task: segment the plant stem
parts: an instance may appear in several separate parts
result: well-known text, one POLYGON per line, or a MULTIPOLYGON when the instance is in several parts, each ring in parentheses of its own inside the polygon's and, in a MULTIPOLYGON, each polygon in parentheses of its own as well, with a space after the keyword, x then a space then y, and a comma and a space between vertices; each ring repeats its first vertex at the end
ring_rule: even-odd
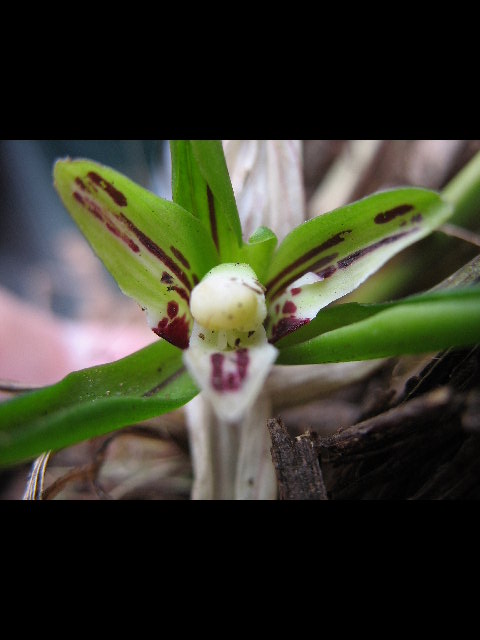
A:
POLYGON ((442 192, 442 196, 455 207, 454 213, 450 220, 451 223, 459 226, 468 225, 476 214, 480 211, 480 152, 478 152, 470 161, 446 186, 442 192))

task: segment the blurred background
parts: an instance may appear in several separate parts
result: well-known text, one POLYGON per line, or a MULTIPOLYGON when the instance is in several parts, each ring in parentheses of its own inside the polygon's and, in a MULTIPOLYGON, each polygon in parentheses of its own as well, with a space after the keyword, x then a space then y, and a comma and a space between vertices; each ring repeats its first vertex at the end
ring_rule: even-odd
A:
MULTIPOLYGON (((136 303, 122 295, 68 215, 53 187, 52 170, 55 160, 67 156, 88 158, 112 167, 158 195, 169 199, 171 195, 169 141, 113 140, 3 140, 0 145, 0 381, 6 384, 32 386, 53 383, 71 370, 114 360, 130 353, 154 340, 136 303)), ((480 149, 480 140, 299 140, 303 195, 302 218, 308 219, 381 189, 405 185, 441 189, 480 149)), ((350 297, 366 302, 396 298, 430 288, 478 254, 478 248, 466 242, 435 233, 395 258, 350 297)), ((188 497, 188 448, 181 414, 175 414, 168 428, 175 436, 167 444, 182 470, 181 474, 164 473, 162 484, 155 475, 152 481, 152 497, 188 497), (165 477, 177 479, 180 483, 167 484, 165 477)), ((308 421, 302 413, 291 413, 290 428, 301 432, 307 427, 326 433, 338 427, 339 419, 351 423, 358 411, 354 400, 344 399, 322 411, 310 412, 308 421)), ((13 475, 8 471, 0 474, 0 499, 18 497, 27 471, 23 466, 16 485, 8 484, 13 475)), ((480 202, 478 212, 470 219, 462 221, 462 226, 475 232, 480 232, 480 202)), ((163 418, 156 426, 164 434, 166 427, 163 418)), ((116 497, 132 496, 125 488, 116 497)), ((250 150, 252 157, 260 147, 253 145, 250 150)), ((91 496, 77 487, 80 497, 91 496)), ((149 495, 143 483, 143 495, 149 495)), ((3 399, 11 394, 3 391, 3 399)), ((139 447, 139 439, 132 446, 139 447)))
POLYGON ((0 142, 0 187, 2 196, 0 200, 0 284, 16 294, 56 313, 69 317, 76 317, 86 309, 81 297, 87 292, 79 288, 75 272, 81 268, 76 262, 75 240, 80 235, 53 188, 52 168, 56 159, 68 156, 90 158, 119 170, 143 186, 164 197, 170 197, 170 168, 167 141, 112 140, 108 141, 47 141, 7 140, 0 142))

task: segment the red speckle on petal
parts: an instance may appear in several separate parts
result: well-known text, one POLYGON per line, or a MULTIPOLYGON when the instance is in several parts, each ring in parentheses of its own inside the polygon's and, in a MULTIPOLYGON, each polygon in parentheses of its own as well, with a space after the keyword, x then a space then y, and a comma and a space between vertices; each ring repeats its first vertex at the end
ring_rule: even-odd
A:
POLYGON ((172 246, 170 248, 175 257, 188 269, 190 268, 190 265, 188 261, 185 257, 176 247, 172 246))
POLYGON ((296 288, 292 288, 290 291, 292 295, 298 295, 302 290, 302 288, 300 287, 294 287, 296 288))
POLYGON ((173 277, 165 271, 162 274, 161 278, 161 282, 163 283, 170 284, 173 282, 173 277))
POLYGON ((241 381, 244 379, 246 375, 249 362, 249 355, 247 349, 239 349, 236 353, 236 358, 238 373, 241 381))
POLYGON ((328 267, 321 271, 317 272, 317 275, 323 280, 328 278, 332 276, 337 270, 336 266, 332 265, 328 267))
POLYGON ((296 312, 297 308, 295 304, 291 301, 286 301, 284 305, 283 304, 282 312, 285 314, 292 314, 296 312))
POLYGON ((182 297, 189 305, 190 297, 188 293, 185 289, 182 288, 177 286, 173 286, 172 289, 176 291, 180 297, 182 297))
POLYGON ((73 192, 73 196, 81 205, 85 206, 85 202, 83 198, 80 194, 79 192, 75 191, 73 192))
POLYGON ((87 190, 85 185, 81 178, 80 177, 76 177, 75 179, 75 183, 83 190, 87 190))
POLYGON ((310 318, 304 318, 286 317, 281 319, 278 323, 273 326, 272 333, 272 337, 270 338, 270 342, 273 343, 292 332, 297 330, 302 326, 310 322, 310 318))
POLYGON ((122 193, 111 184, 96 173, 92 171, 88 173, 88 177, 91 181, 93 183, 97 185, 107 193, 117 205, 123 207, 127 205, 127 200, 123 193, 122 193))
POLYGON ((235 352, 235 360, 229 359, 227 360, 225 355, 221 353, 215 353, 211 355, 212 372, 211 373, 211 384, 214 389, 219 392, 225 392, 238 391, 241 387, 246 376, 249 362, 249 355, 247 349, 240 349, 235 352), (228 367, 227 371, 224 370, 228 367))
POLYGON ((182 349, 188 348, 189 344, 189 324, 185 314, 181 317, 175 317, 169 324, 169 318, 163 318, 153 330, 159 337, 163 338, 172 344, 182 349))
POLYGON ((178 313, 179 306, 177 302, 175 301, 169 301, 167 307, 167 313, 168 315, 171 319, 175 317, 178 313))
POLYGON ((375 216, 374 221, 377 224, 384 224, 389 222, 395 219, 396 217, 404 215, 411 211, 414 207, 413 205, 405 204, 396 207, 388 211, 380 213, 375 216))
POLYGON ((211 356, 212 371, 211 376, 211 383, 213 388, 217 391, 223 391, 223 367, 224 355, 220 353, 213 353, 211 356))

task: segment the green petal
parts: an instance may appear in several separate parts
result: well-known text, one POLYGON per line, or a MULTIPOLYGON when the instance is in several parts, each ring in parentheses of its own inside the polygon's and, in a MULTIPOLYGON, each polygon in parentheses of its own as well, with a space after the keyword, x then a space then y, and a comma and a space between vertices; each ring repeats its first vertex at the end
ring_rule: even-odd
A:
POLYGON ((252 267, 260 281, 264 284, 266 274, 273 254, 278 241, 276 235, 268 227, 259 227, 250 237, 247 243, 243 244, 238 254, 237 261, 247 263, 252 267))
POLYGON ((172 184, 173 200, 188 210, 200 220, 209 233, 216 247, 221 262, 238 261, 238 251, 242 243, 242 232, 235 199, 226 163, 221 141, 217 140, 171 140, 170 144, 172 160, 172 184))
POLYGON ((422 238, 439 226, 452 214, 452 208, 436 193, 425 189, 413 188, 403 188, 375 194, 357 202, 318 217, 299 226, 286 237, 275 254, 267 278, 267 300, 269 304, 269 317, 267 325, 267 333, 273 342, 314 318, 318 311, 333 301, 351 292, 399 251, 422 238))
POLYGON ((38 455, 46 450, 56 450, 114 430, 173 410, 185 404, 199 392, 182 364, 182 352, 165 341, 159 341, 133 354, 111 364, 86 369, 70 374, 59 383, 0 404, 0 465, 12 464, 38 455))
POLYGON ((87 160, 67 160, 56 162, 54 170, 55 186, 65 206, 124 293, 134 299, 146 310, 149 324, 155 332, 177 346, 186 349, 192 325, 188 304, 191 289, 217 261, 215 248, 209 235, 197 219, 178 205, 161 199, 114 170, 87 160))

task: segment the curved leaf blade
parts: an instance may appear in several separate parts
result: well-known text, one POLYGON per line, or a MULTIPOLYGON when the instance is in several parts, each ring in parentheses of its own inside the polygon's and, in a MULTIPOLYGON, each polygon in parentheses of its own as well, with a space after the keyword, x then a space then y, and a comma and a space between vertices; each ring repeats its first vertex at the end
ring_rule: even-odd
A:
POLYGON ((47 450, 57 450, 134 423, 166 413, 184 405, 198 393, 198 388, 184 368, 181 351, 167 342, 162 340, 116 362, 71 373, 58 383, 13 399, 0 404, 0 465, 6 465, 32 458, 47 450))
POLYGON ((186 348, 192 325, 188 302, 192 288, 217 261, 215 248, 209 235, 197 219, 178 205, 161 199, 114 170, 87 160, 67 160, 56 162, 54 170, 55 186, 65 206, 97 254, 125 294, 136 300, 147 312, 149 324, 157 334, 182 348, 186 348))
MULTIPOLYGON (((358 305, 366 308, 359 313, 367 315, 365 319, 325 332, 318 336, 297 344, 283 347, 278 343, 280 354, 276 364, 311 364, 373 359, 403 355, 433 352, 450 347, 469 346, 480 342, 480 287, 472 287, 461 291, 451 290, 417 296, 401 301, 376 305, 358 305)), ((342 322, 339 304, 334 321, 338 326, 342 322)))

